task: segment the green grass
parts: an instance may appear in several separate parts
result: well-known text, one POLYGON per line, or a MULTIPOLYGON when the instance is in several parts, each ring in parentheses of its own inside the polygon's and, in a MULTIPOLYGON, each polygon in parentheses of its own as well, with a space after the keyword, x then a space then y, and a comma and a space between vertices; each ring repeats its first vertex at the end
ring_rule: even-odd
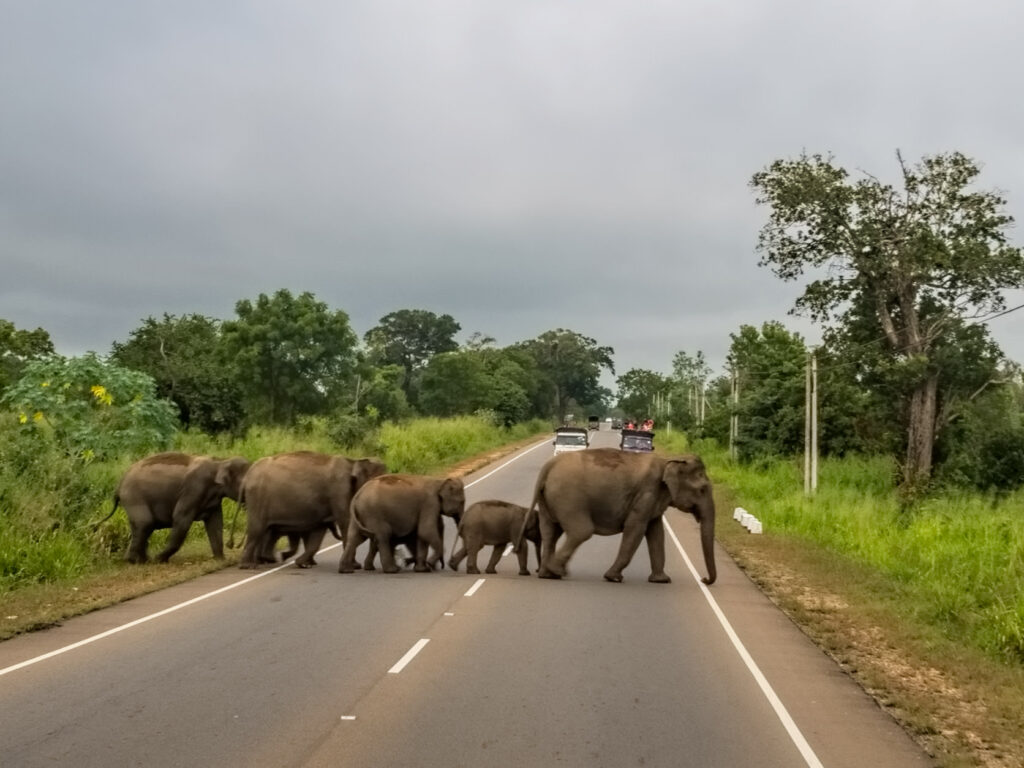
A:
MULTIPOLYGON (((980 493, 949 491, 925 498, 913 510, 902 510, 894 486, 895 466, 885 457, 850 457, 821 461, 817 493, 810 499, 803 494, 802 463, 798 460, 766 460, 747 467, 732 461, 723 450, 712 444, 702 443, 690 448, 701 454, 714 481, 726 485, 738 503, 760 519, 768 532, 806 541, 837 556, 868 567, 885 578, 904 615, 940 632, 944 637, 1016 665, 1024 664, 1024 491, 999 499, 980 493)), ((675 435, 659 441, 662 449, 675 453, 687 449, 684 437, 675 435)), ((732 508, 719 510, 720 526, 730 522, 732 508)))

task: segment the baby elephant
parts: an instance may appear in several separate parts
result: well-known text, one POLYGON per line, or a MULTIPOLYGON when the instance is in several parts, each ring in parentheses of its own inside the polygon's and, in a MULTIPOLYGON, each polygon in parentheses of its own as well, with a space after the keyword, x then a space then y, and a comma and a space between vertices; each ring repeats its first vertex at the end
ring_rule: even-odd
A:
MULTIPOLYGON (((457 530, 465 545, 453 554, 449 564, 456 571, 463 558, 467 558, 467 574, 478 574, 477 557, 481 548, 486 545, 493 545, 493 550, 485 572, 491 574, 496 573, 495 568, 506 546, 516 540, 528 510, 522 506, 499 500, 488 500, 475 503, 466 510, 457 530)), ((526 530, 523 537, 533 542, 539 564, 541 536, 536 516, 526 530)), ((517 553, 519 562, 519 575, 528 575, 528 548, 524 542, 517 553)))

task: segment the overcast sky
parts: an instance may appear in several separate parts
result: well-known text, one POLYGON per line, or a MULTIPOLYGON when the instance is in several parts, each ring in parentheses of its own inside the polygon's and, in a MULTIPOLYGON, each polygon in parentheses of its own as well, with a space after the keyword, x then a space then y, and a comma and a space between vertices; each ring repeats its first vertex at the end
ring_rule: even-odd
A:
MULTIPOLYGON (((802 286, 782 282, 758 264, 753 245, 767 211, 755 207, 749 177, 774 159, 812 152, 834 153, 837 163, 894 180, 896 148, 914 160, 925 154, 958 149, 984 163, 981 186, 1003 190, 1015 218, 1024 219, 1023 5, 1018 1, 774 0, 428 2, 190 2, 2 0, 0 20, 0 315, 21 328, 44 327, 63 355, 107 351, 150 315, 194 313, 233 318, 235 301, 284 288, 311 291, 333 309, 345 310, 360 337, 393 309, 420 308, 453 315, 466 335, 479 330, 505 345, 563 326, 614 348, 617 374, 637 366, 668 373, 674 352, 703 350, 717 371, 739 326, 779 318, 814 342, 818 329, 787 314, 802 286)), ((1012 359, 1024 360, 1023 311, 992 321, 992 332, 1012 359)))

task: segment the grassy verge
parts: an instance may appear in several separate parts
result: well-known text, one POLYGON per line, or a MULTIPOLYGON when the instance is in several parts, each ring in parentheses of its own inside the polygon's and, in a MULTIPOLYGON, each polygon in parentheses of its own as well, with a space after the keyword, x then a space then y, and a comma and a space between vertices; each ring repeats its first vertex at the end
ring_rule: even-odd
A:
MULTIPOLYGON (((225 561, 212 560, 201 523, 194 525, 185 545, 168 564, 128 565, 121 558, 128 542, 128 523, 122 510, 97 528, 96 522, 109 512, 118 479, 131 462, 131 457, 86 466, 55 456, 47 456, 22 470, 0 463, 0 639, 57 624, 64 619, 126 600, 237 563, 239 551, 227 549, 225 561)), ((386 425, 364 445, 344 448, 332 443, 323 430, 315 427, 302 432, 267 428, 251 430, 243 440, 214 439, 200 434, 182 434, 175 449, 196 453, 242 455, 252 459, 278 452, 305 449, 381 457, 392 471, 463 475, 550 432, 548 424, 538 421, 503 429, 473 417, 447 420, 419 420, 400 425, 386 425)), ((160 551, 168 534, 167 530, 152 534, 149 551, 160 551)), ((234 503, 225 501, 227 527, 233 514, 234 503)))
MULTIPOLYGON (((1024 660, 1019 629, 1024 610, 1024 580, 1020 569, 1024 546, 1024 516, 1020 515, 1022 497, 1011 497, 994 506, 992 498, 968 494, 933 497, 912 513, 901 512, 892 489, 892 466, 883 459, 852 458, 822 462, 817 497, 804 499, 799 464, 783 461, 765 462, 756 467, 738 466, 713 445, 697 445, 716 483, 719 540, 741 567, 810 636, 890 712, 943 767, 1024 765, 1024 660), (751 535, 730 518, 735 506, 745 507, 765 523, 764 535, 751 535)), ((684 449, 683 438, 659 441, 669 452, 684 449)))

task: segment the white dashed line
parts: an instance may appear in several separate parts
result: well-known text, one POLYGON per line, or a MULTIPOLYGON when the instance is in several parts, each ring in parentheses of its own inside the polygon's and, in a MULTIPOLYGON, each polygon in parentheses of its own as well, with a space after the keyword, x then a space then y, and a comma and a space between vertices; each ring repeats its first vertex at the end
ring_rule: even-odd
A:
POLYGON ((485 579, 479 578, 468 591, 464 593, 464 596, 468 597, 473 595, 483 584, 485 581, 485 579))
POLYGON ((426 638, 420 638, 413 646, 389 671, 389 674, 399 674, 430 640, 426 638))

